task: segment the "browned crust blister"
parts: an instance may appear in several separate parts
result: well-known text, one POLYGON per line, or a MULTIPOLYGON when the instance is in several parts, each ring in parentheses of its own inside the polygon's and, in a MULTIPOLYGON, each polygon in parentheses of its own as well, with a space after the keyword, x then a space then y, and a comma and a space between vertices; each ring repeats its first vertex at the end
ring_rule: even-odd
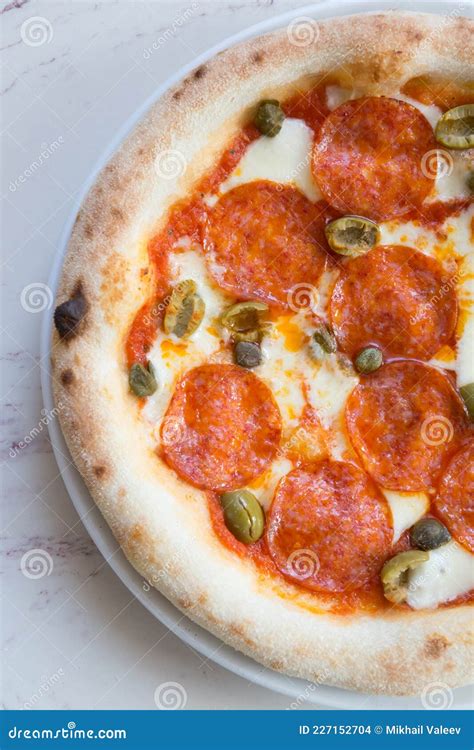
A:
POLYGON ((73 457, 93 497, 133 566, 190 617, 226 642, 271 668, 314 681, 365 691, 398 694, 420 694, 435 681, 453 687, 470 681, 472 662, 472 610, 464 606, 433 611, 341 616, 315 611, 315 598, 288 585, 275 583, 221 545, 212 530, 204 494, 180 481, 155 455, 150 429, 141 418, 128 389, 124 357, 124 338, 135 313, 151 288, 145 242, 159 227, 171 202, 187 194, 200 175, 204 174, 260 98, 291 91, 294 81, 309 81, 328 72, 370 94, 391 94, 411 77, 434 72, 458 79, 472 78, 473 24, 466 19, 404 13, 366 14, 318 22, 314 41, 305 47, 292 44, 286 29, 245 42, 224 52, 196 70, 155 104, 100 174, 84 202, 73 229, 59 287, 57 304, 65 302, 80 288, 88 308, 75 335, 60 339, 55 331, 52 340, 54 391, 62 427, 73 457), (186 167, 178 180, 159 179, 155 160, 170 149, 181 154, 186 167))

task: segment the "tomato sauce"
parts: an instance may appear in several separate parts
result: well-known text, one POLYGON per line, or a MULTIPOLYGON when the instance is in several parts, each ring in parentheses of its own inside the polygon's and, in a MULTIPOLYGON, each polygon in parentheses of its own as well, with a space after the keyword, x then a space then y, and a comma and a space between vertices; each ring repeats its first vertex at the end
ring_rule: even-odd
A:
POLYGON ((426 203, 418 207, 417 209, 410 212, 404 217, 404 220, 410 220, 421 224, 433 230, 443 238, 445 233, 442 229, 443 224, 450 218, 458 215, 474 203, 474 197, 465 197, 467 198, 452 199, 448 201, 435 201, 431 203, 426 203))
POLYGON ((474 88, 472 84, 466 83, 459 83, 435 76, 420 76, 409 80, 403 87, 401 92, 414 100, 426 105, 434 105, 440 108, 444 112, 452 108, 465 104, 473 103, 474 95, 474 88))
MULTIPOLYGON (((185 235, 196 241, 202 242, 209 216, 209 210, 204 200, 205 195, 216 191, 237 165, 248 146, 261 135, 253 125, 247 125, 235 136, 212 170, 200 180, 192 196, 178 202, 170 209, 166 225, 148 244, 148 254, 153 273, 154 287, 151 296, 138 311, 130 328, 125 344, 127 362, 129 366, 134 362, 146 363, 165 309, 170 289, 169 254, 174 244, 185 235)), ((357 590, 337 593, 307 592, 302 599, 298 586, 292 586, 277 568, 270 554, 265 534, 257 543, 248 546, 238 541, 226 528, 218 493, 206 491, 213 529, 220 542, 239 557, 251 560, 265 577, 271 576, 275 583, 275 593, 281 597, 299 601, 299 605, 315 612, 328 611, 343 614, 359 610, 370 612, 393 609, 393 605, 384 598, 381 584, 378 575, 357 590)), ((326 101, 326 86, 319 86, 307 92, 296 95, 282 104, 286 116, 303 119, 317 134, 329 113, 326 101)), ((402 92, 425 104, 435 104, 445 110, 466 102, 466 92, 455 84, 437 83, 433 90, 433 84, 419 78, 408 82, 402 92)), ((473 202, 471 198, 422 205, 408 218, 439 230, 448 217, 457 215, 473 202)), ((390 556, 410 548, 407 531, 390 551, 390 556)), ((474 600, 473 591, 441 606, 453 606, 474 600)), ((403 604, 402 609, 409 609, 403 604)))

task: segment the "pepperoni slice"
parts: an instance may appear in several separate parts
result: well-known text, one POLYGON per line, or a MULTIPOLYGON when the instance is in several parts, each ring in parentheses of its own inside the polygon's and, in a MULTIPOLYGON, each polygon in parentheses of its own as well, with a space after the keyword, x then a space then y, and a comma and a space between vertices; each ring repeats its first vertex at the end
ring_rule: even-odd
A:
POLYGON ((266 536, 270 553, 277 567, 284 576, 309 589, 328 592, 351 591, 365 585, 377 575, 390 552, 393 531, 388 506, 383 496, 368 476, 360 468, 348 463, 326 460, 313 467, 294 470, 280 481, 269 514, 266 536))
POLYGON ((269 465, 274 457, 279 444, 281 429, 281 418, 278 408, 268 387, 253 373, 233 365, 219 364, 208 364, 191 369, 178 383, 163 422, 161 432, 164 458, 181 478, 200 488, 218 491, 239 488, 262 473, 269 465))
POLYGON ((465 545, 474 554, 474 440, 466 444, 452 459, 440 483, 439 492, 434 504, 437 513, 458 542, 465 545))
POLYGON ((255 181, 235 188, 222 196, 210 214, 206 246, 209 269, 218 284, 241 299, 255 299, 283 308, 291 308, 293 296, 301 286, 316 285, 328 259, 324 228, 328 206, 323 202, 312 204, 294 187, 263 181, 255 181))
POLYGON ((386 357, 411 357, 424 360, 429 359, 444 345, 450 341, 455 329, 457 314, 457 303, 453 279, 447 276, 437 261, 411 248, 398 246, 381 246, 346 264, 332 294, 330 312, 333 328, 341 348, 352 356, 365 346, 375 343, 382 349, 386 357))
POLYGON ((359 455, 366 469, 376 482, 387 489, 407 491, 421 491, 430 489, 436 481, 445 462, 459 447, 468 430, 467 414, 460 398, 448 378, 435 368, 414 361, 397 361, 386 365, 363 379, 350 395, 346 407, 346 421, 352 444, 359 455))
POLYGON ((402 101, 383 97, 368 97, 348 101, 336 108, 326 119, 318 134, 313 151, 313 173, 323 195, 332 206, 341 212, 359 214, 375 220, 383 220, 399 216, 420 205, 433 188, 433 181, 428 170, 423 169, 423 156, 436 147, 433 131, 427 120, 417 109, 402 101))

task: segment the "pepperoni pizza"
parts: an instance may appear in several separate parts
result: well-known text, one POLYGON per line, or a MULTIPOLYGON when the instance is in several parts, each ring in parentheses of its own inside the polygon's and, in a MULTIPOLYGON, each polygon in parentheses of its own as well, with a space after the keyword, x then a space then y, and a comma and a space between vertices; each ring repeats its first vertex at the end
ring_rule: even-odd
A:
POLYGON ((83 204, 70 240, 55 312, 52 357, 58 411, 71 453, 125 554, 142 575, 199 624, 269 667, 314 681, 368 691, 399 694, 420 693, 437 680, 454 687, 470 680, 474 567, 474 308, 474 143, 473 24, 464 18, 387 12, 314 23, 302 18, 285 29, 234 47, 198 69, 159 100, 105 168, 83 204))

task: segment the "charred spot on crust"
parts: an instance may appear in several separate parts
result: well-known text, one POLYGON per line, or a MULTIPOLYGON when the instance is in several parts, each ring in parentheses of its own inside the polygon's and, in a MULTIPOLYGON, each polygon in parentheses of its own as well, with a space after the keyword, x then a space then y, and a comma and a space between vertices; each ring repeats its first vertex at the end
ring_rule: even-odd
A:
POLYGON ((173 95, 173 99, 178 100, 180 99, 182 94, 181 90, 176 90, 173 95))
POLYGON ((102 479, 106 475, 107 471, 106 467, 102 465, 98 465, 93 467, 93 471, 95 475, 98 479, 102 479))
POLYGON ((54 315, 54 323, 61 339, 70 339, 77 335, 81 323, 87 311, 87 303, 80 282, 76 287, 72 297, 58 306, 55 310, 54 315))
POLYGON ((118 220, 122 221, 124 217, 123 218, 123 213, 121 210, 121 209, 114 207, 111 208, 111 213, 114 218, 118 220))
POLYGON ((84 228, 84 234, 86 238, 90 240, 93 238, 94 234, 93 228, 91 224, 86 224, 84 228))
POLYGON ((264 54, 262 51, 258 51, 254 53, 253 58, 252 58, 254 63, 258 64, 262 62, 264 58, 264 54))
POLYGON ((181 608, 184 609, 189 609, 193 607, 193 603, 191 599, 187 598, 180 598, 182 599, 178 599, 178 603, 181 608))
POLYGON ((441 657, 441 656, 450 644, 446 637, 442 635, 438 634, 433 635, 428 637, 425 644, 424 649, 424 653, 430 658, 437 659, 441 657))
POLYGON ((70 369, 66 369, 61 373, 60 378, 62 384, 67 387, 71 385, 74 381, 75 377, 73 371, 70 369))
POLYGON ((205 66, 201 66, 195 70, 194 74, 194 78, 196 79, 200 79, 204 77, 207 71, 205 66))

